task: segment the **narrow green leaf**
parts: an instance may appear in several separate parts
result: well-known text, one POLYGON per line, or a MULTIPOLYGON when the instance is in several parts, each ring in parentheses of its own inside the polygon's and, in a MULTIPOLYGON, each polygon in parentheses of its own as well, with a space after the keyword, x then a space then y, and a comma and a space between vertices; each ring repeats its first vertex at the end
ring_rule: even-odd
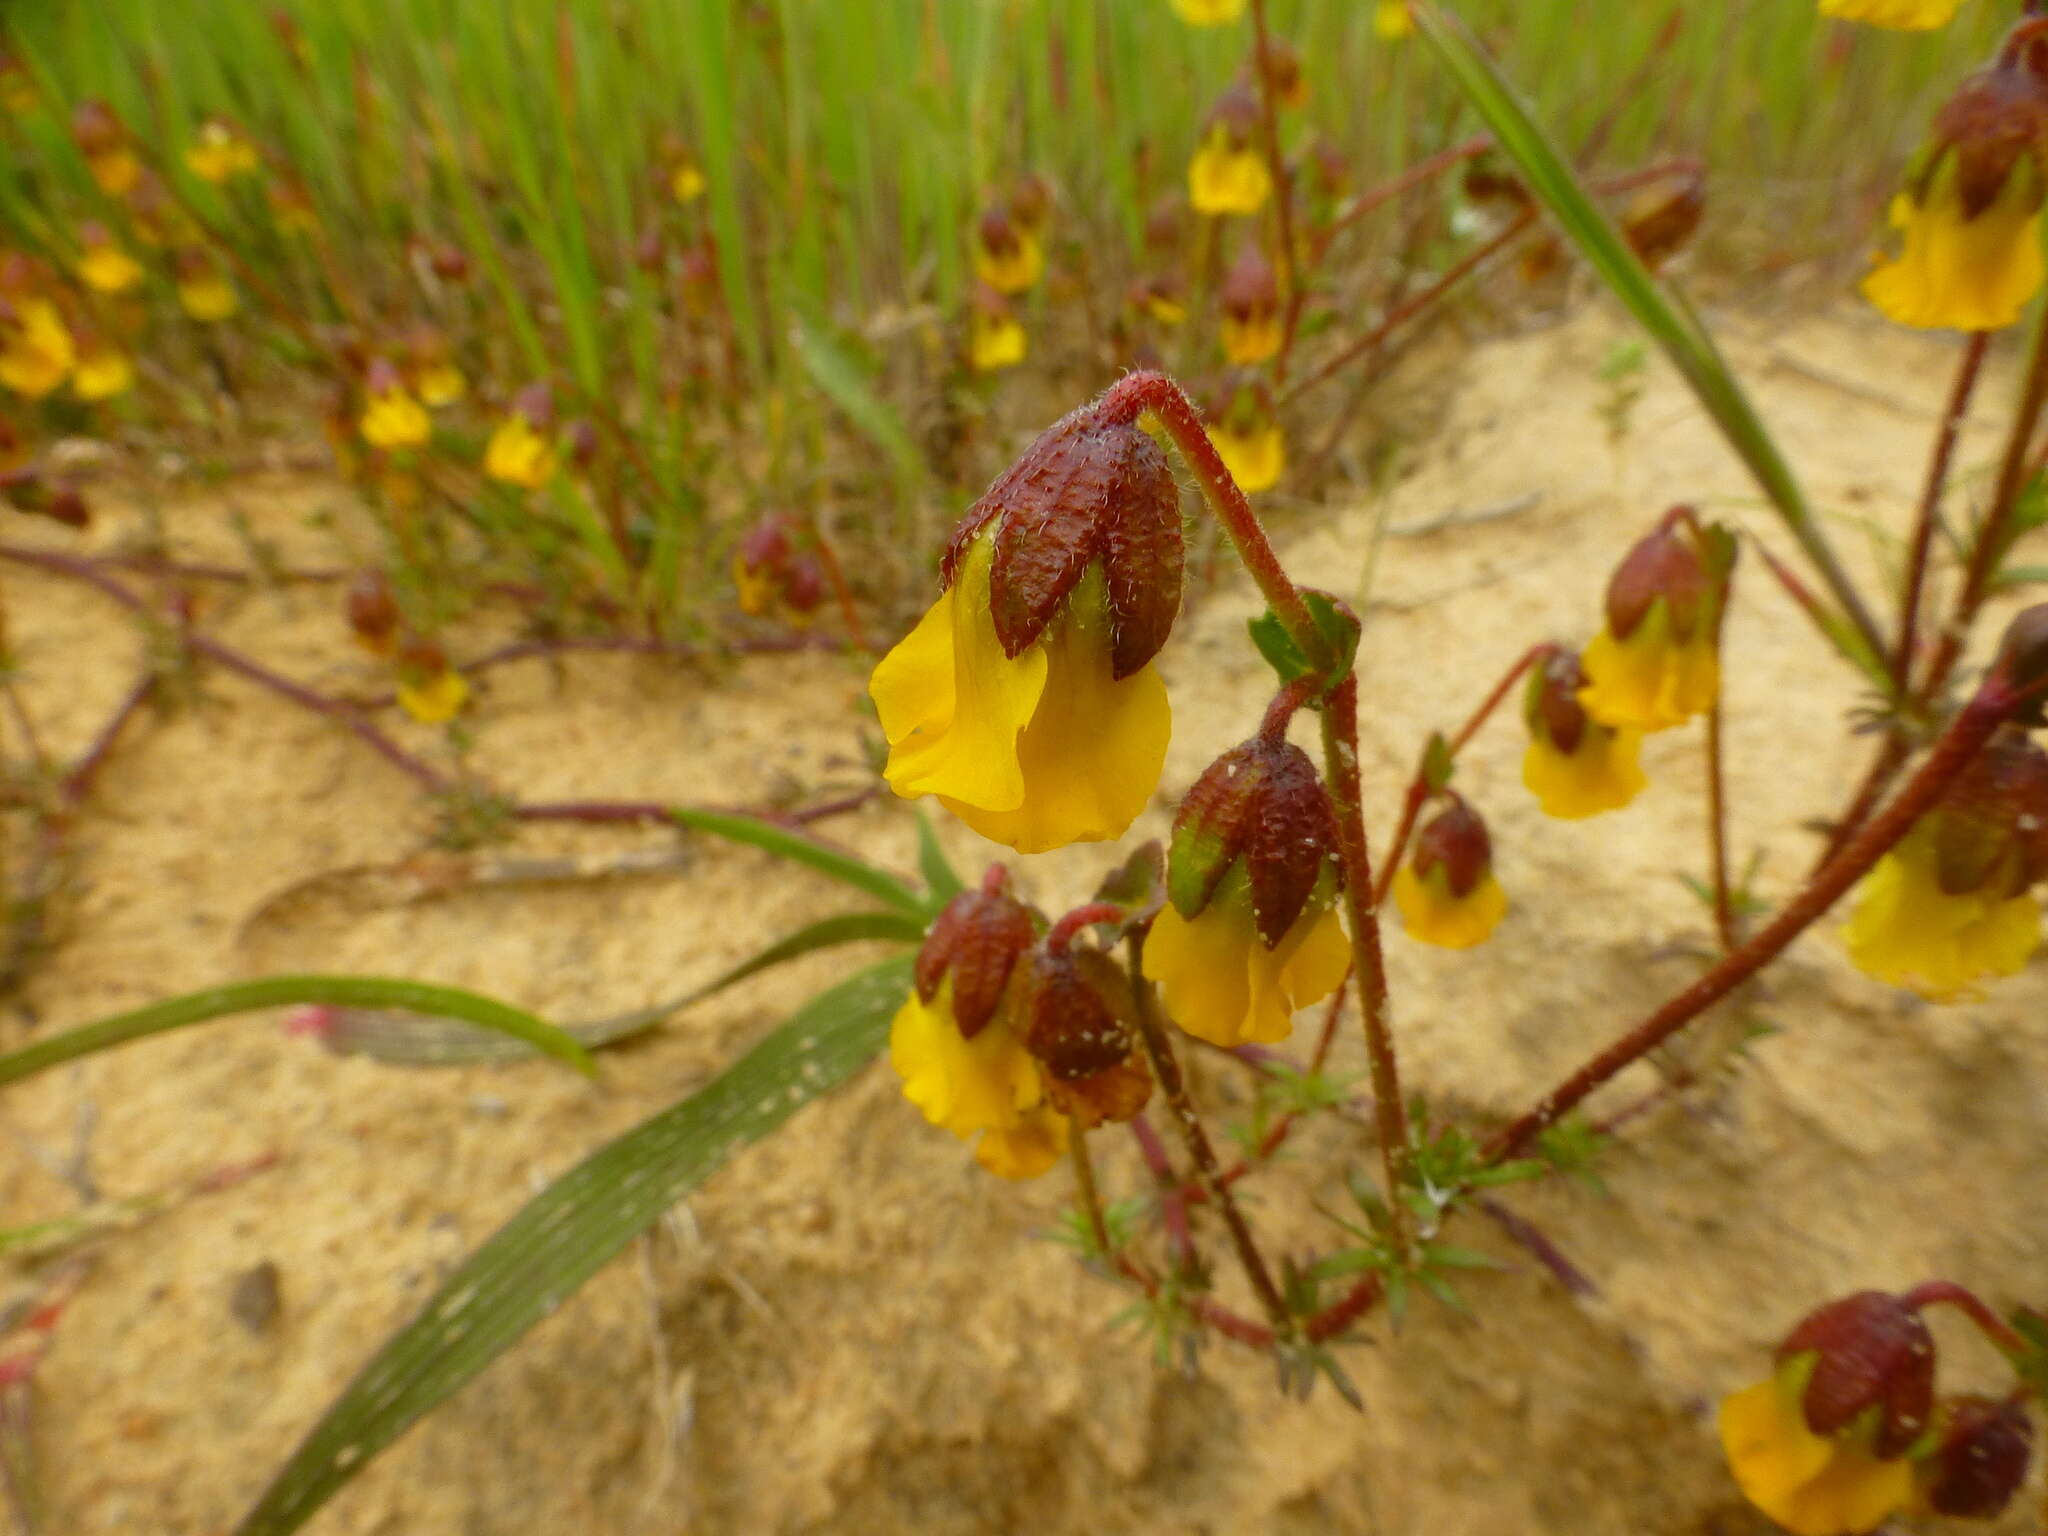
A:
POLYGON ((308 1435, 238 1528, 238 1536, 282 1536, 299 1528, 347 1480, 404 1430, 467 1383, 737 1150, 784 1123, 797 1109, 845 1081, 875 1056, 908 986, 909 960, 904 956, 867 969, 812 1000, 710 1084, 598 1150, 532 1200, 445 1281, 417 1318, 387 1341, 308 1435))
POLYGON ((171 1029, 253 1010, 300 1004, 321 1004, 370 1008, 395 1008, 428 1015, 455 1018, 517 1038, 591 1076, 596 1070, 583 1046, 562 1030, 532 1014, 469 991, 397 979, 315 975, 288 975, 227 984, 167 1000, 56 1034, 0 1058, 0 1086, 16 1082, 59 1063, 171 1029))
POLYGON ((926 471, 923 460, 899 413, 878 393, 862 364, 823 328, 798 316, 791 318, 791 339, 795 351, 813 382, 852 423, 890 458, 899 485, 907 491, 920 483, 926 471))
POLYGON ((822 919, 791 934, 730 969, 677 1004, 700 1000, 771 967, 826 948, 854 942, 876 940, 918 944, 925 934, 922 920, 891 912, 861 912, 822 919))
POLYGON ((939 842, 929 816, 921 804, 914 810, 918 832, 918 852, 920 872, 925 883, 932 910, 941 908, 964 889, 964 883, 947 858, 939 842))
POLYGON ((789 828, 748 816, 678 807, 672 813, 677 821, 686 827, 748 845, 806 865, 872 895, 890 905, 922 918, 927 912, 926 902, 901 881, 864 861, 831 848, 789 828))
POLYGON ((1705 327, 1683 302, 1661 287, 1461 22, 1427 0, 1414 0, 1411 9, 1421 32, 1462 91, 1492 129, 1499 148, 1515 162, 1529 187, 1615 295, 1666 353, 1764 491, 1829 588, 1863 646, 1842 648, 1840 634, 1823 629, 1848 658, 1888 692, 1894 687, 1881 660, 1884 647, 1872 618, 1834 553, 1790 467, 1705 327))

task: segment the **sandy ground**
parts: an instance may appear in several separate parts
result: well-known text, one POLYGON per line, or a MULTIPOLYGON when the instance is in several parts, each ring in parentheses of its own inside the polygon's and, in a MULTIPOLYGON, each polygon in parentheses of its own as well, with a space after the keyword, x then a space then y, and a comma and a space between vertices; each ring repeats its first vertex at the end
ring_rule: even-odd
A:
MULTIPOLYGON (((1758 1375, 1771 1342, 1806 1308, 1846 1290, 1952 1276, 2003 1304, 2042 1296, 2048 1220, 2038 1189, 2048 1088, 2048 990, 2039 967, 1978 1002, 1934 1010, 1851 972, 1829 922, 1773 973, 1762 1009, 1781 1027, 1732 1074, 1636 1124, 1605 1164, 1606 1196, 1564 1183, 1507 1195, 1599 1288, 1579 1300, 1483 1222, 1459 1235, 1511 1267, 1469 1282, 1470 1318, 1430 1308, 1346 1354, 1367 1408, 1280 1399, 1264 1362, 1219 1345, 1193 1380, 1161 1369, 1108 1321, 1124 1302, 1041 1237, 1069 1192, 1064 1171, 1019 1190, 977 1174, 950 1138, 923 1125, 879 1067, 737 1161, 460 1396, 371 1466, 310 1527, 326 1536, 713 1531, 1554 1533, 1584 1536, 1762 1532, 1725 1475, 1710 1424, 1714 1398, 1758 1375)), ((264 1017, 210 1026, 59 1069, 0 1099, 0 1225, 66 1215, 79 1198, 51 1169, 90 1110, 89 1174, 108 1198, 146 1195, 274 1154, 273 1167, 101 1240, 39 1374, 33 1428, 50 1533, 224 1534, 327 1400, 452 1264, 555 1172, 709 1076, 836 969, 823 958, 724 997, 605 1062, 594 1087, 545 1064, 421 1072, 333 1058, 264 1017), (238 1279, 265 1261, 278 1270, 277 1315, 253 1330, 230 1307, 238 1279)), ((468 983, 569 1019, 665 997, 799 922, 845 906, 834 889, 750 855, 704 846, 680 870, 400 904, 348 879, 266 908, 303 877, 408 857, 431 829, 415 787, 353 741, 233 679, 210 672, 196 704, 137 724, 85 817, 58 947, 0 1019, 0 1044, 232 975, 317 965, 468 983)), ((1652 515, 1679 498, 1770 533, 1770 518, 1681 385, 1656 372, 1618 451, 1603 440, 1596 372, 1621 327, 1593 310, 1567 323, 1415 365, 1383 398, 1409 448, 1388 505, 1282 511, 1282 552, 1312 581, 1350 585, 1377 510, 1392 518, 1366 641, 1365 776, 1382 828, 1425 732, 1454 724, 1526 643, 1589 634, 1607 565, 1652 515), (1413 527, 1540 494, 1511 516, 1413 527)), ((1408 1077, 1446 1111, 1494 1124, 1684 977, 1703 914, 1673 874, 1703 868, 1697 729, 1654 739, 1651 792, 1623 814, 1576 826, 1544 821, 1519 783, 1520 730, 1510 719, 1478 739, 1459 782, 1490 819, 1513 912, 1484 949, 1459 956, 1392 939, 1392 976, 1408 1077)), ((856 667, 812 656, 757 659, 720 676, 618 657, 497 670, 472 717, 476 769, 532 798, 653 797, 708 803, 842 790, 863 774, 856 667)), ((1912 500, 1952 350, 1847 312, 1813 319, 1725 317, 1731 347, 1854 565, 1873 580, 1912 500)), ((1763 887, 1781 894, 1810 854, 1798 822, 1836 807, 1865 754, 1841 729, 1855 689, 1752 560, 1730 623, 1729 773, 1738 850, 1764 849, 1763 887)), ((4 591, 33 707, 53 748, 76 751, 136 674, 141 637, 91 592, 8 568, 4 591)), ((1178 726, 1150 836, 1201 765, 1254 724, 1266 681, 1241 639, 1250 597, 1228 583, 1190 611, 1165 658, 1178 726)), ((307 590, 217 600, 208 622, 290 674, 346 685, 358 670, 328 599, 307 590)), ((1368 1150, 1336 1124, 1268 1182, 1256 1214, 1276 1251, 1328 1240, 1310 1204, 1368 1150)), ((316 553, 335 490, 255 480, 235 492, 259 532, 316 553)), ((1111 855, 1098 848, 1029 861, 1022 880, 1047 906, 1083 895, 1111 855)), ((523 833, 519 850, 600 856, 665 845, 656 832, 553 828, 523 833)), ((910 819, 886 803, 831 824, 832 836, 908 866, 910 819)), ((1950 1385, 1990 1384, 1988 1352, 1942 1325, 1950 1385)), ((165 509, 181 546, 221 552, 216 506, 165 509)), ((1976 489, 1997 437, 1973 427, 1961 459, 1976 489)), ((117 507, 88 539, 106 547, 133 525, 117 507)), ((989 850, 949 827, 964 863, 989 850)), ((1242 1090, 1211 1072, 1212 1103, 1242 1090)), ((1107 1176, 1131 1187, 1120 1145, 1107 1176)))

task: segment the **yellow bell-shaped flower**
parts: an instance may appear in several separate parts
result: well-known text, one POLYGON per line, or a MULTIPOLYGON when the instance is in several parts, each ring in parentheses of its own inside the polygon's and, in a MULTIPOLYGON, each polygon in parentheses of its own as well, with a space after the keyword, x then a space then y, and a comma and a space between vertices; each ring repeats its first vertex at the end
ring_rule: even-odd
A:
POLYGON ((1459 796, 1446 791, 1448 804, 1416 834, 1414 852, 1395 874, 1391 892, 1402 919, 1404 931, 1415 940, 1441 948, 1466 949, 1486 941, 1504 916, 1509 903, 1492 870, 1490 837, 1482 819, 1459 796))
POLYGON ((1603 725, 1652 732, 1672 728, 1713 706, 1719 687, 1718 636, 1719 588, 1680 514, 1676 509, 1632 548, 1613 572, 1605 599, 1606 627, 1584 649, 1579 661, 1587 681, 1577 696, 1588 715, 1603 725))
POLYGON ((1641 731, 1634 727, 1610 727, 1591 718, 1577 697, 1587 681, 1575 653, 1560 649, 1548 656, 1531 678, 1524 701, 1524 717, 1531 735, 1522 763, 1522 778, 1547 816, 1567 820, 1583 819, 1627 806, 1647 785, 1640 763, 1641 731))
POLYGON ((1901 30, 1929 30, 1942 27, 1952 20, 1962 0, 1819 0, 1820 15, 1901 30))
POLYGON ((1246 0, 1171 0, 1174 12, 1183 22, 1196 27, 1213 27, 1225 25, 1237 20, 1245 10, 1246 0))
POLYGON ((1769 1378, 1723 1399, 1716 1420, 1730 1470, 1748 1502, 1795 1536, 1855 1536, 1872 1531, 1907 1505, 1913 1493, 1912 1463, 1902 1458, 1882 1460, 1858 1437, 1821 1436, 1807 1426, 1800 1402, 1814 1360, 1810 1356, 1789 1363, 1769 1378))
POLYGON ((559 455, 551 437, 554 421, 552 396, 545 385, 528 386, 515 398, 512 410, 496 428, 486 447, 484 472, 495 481, 531 490, 542 488, 553 479, 559 466, 559 455))
POLYGON ((1295 1013, 1333 994, 1348 972, 1352 955, 1329 888, 1310 901, 1277 944, 1266 945, 1255 924, 1248 879, 1241 870, 1225 876, 1209 903, 1193 918, 1185 918, 1169 903, 1156 918, 1144 951, 1144 974, 1159 986, 1166 1015, 1190 1034, 1219 1047, 1280 1042, 1290 1034, 1295 1013))
POLYGON ((1981 981, 2019 973, 2040 941, 2040 912, 2037 898, 2024 888, 2015 893, 2003 878, 1993 878, 1972 889, 1952 891, 1943 887, 1937 842, 1940 830, 1936 814, 1924 819, 1882 859, 1856 889, 1850 917, 1843 930, 1848 956, 1859 969, 1886 984, 1910 989, 1933 1001, 1948 1001, 1975 994, 1981 981))
POLYGON ((0 314, 0 385, 26 398, 39 399, 57 389, 70 374, 77 357, 74 339, 55 305, 40 297, 25 297, 13 300, 10 313, 0 314))

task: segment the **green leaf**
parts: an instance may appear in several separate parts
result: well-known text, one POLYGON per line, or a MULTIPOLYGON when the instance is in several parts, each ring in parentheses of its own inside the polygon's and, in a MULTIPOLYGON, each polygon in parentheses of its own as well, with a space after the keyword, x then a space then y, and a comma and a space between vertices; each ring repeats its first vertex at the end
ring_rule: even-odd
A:
POLYGON ((1790 467, 1705 327, 1684 303, 1665 290, 1638 257, 1461 22, 1427 0, 1415 0, 1410 9, 1423 36, 1493 132, 1497 146, 1514 161, 1529 186, 1613 293, 1665 352, 1764 491, 1829 588, 1846 617, 1846 629, 1822 628, 1847 658, 1889 694, 1895 689, 1882 659, 1884 646, 1872 618, 1834 553, 1790 467))
POLYGON ((1991 584, 1993 590, 2007 590, 2016 587, 2048 583, 2048 566, 2040 565, 2003 566, 1993 577, 1991 584))
POLYGON ((0 1087, 18 1081, 57 1064, 171 1029, 253 1010, 301 1004, 319 1004, 369 1008, 395 1008, 432 1016, 456 1018, 527 1042, 543 1053, 591 1075, 596 1071, 585 1048, 566 1032, 532 1014, 487 997, 459 989, 389 978, 310 975, 288 975, 227 984, 167 1000, 60 1033, 0 1057, 0 1087))
POLYGON ((1272 667, 1283 687, 1311 673, 1312 669, 1306 657, 1275 613, 1269 609, 1248 622, 1249 634, 1256 648, 1272 667))
POLYGON ((914 810, 918 834, 918 856, 920 873, 925 883, 931 909, 937 911, 965 888, 963 882, 948 860, 923 805, 919 803, 914 810))
POLYGON ((843 853, 789 828, 748 816, 678 807, 671 814, 685 827, 749 845, 808 866, 874 896, 888 904, 923 919, 929 913, 926 901, 898 879, 854 856, 843 853))
POLYGON ((1451 782, 1455 769, 1455 758, 1444 735, 1438 731, 1432 733, 1426 746, 1422 766, 1422 774, 1426 787, 1433 793, 1441 791, 1451 782))
MULTIPOLYGON (((1360 622, 1345 604, 1328 593, 1304 588, 1302 598, 1324 650, 1334 660, 1331 670, 1321 678, 1324 689, 1336 686, 1352 673, 1361 632, 1360 622)), ((1270 609, 1248 622, 1252 642, 1274 669, 1282 686, 1317 674, 1317 669, 1277 615, 1270 609)))
POLYGON ((877 940, 919 944, 925 933, 923 921, 890 912, 863 912, 836 916, 817 921, 779 940, 690 994, 667 1011, 707 997, 746 978, 806 954, 846 943, 877 940))
POLYGON ((400 1433, 478 1374, 738 1149, 781 1125, 795 1110, 845 1081, 877 1054, 910 982, 906 956, 868 969, 816 997, 701 1091, 659 1113, 594 1153, 532 1200, 445 1281, 418 1317, 386 1342, 307 1436, 238 1529, 238 1536, 282 1536, 299 1528, 336 1490, 400 1433))
POLYGON ((793 348, 815 384, 852 423, 890 458, 900 486, 906 490, 914 488, 924 477, 925 463, 899 413, 877 393, 863 364, 822 327, 799 316, 792 318, 790 335, 793 348))

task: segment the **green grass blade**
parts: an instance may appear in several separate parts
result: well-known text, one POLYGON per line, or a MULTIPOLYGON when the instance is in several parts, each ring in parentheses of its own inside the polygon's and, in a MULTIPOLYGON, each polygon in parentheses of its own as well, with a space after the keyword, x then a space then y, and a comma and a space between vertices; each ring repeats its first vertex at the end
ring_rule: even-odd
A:
POLYGON ((742 815, 678 808, 671 813, 682 826, 749 845, 806 865, 880 899, 887 904, 921 918, 929 913, 927 901, 893 876, 853 856, 838 851, 783 826, 742 815))
POLYGON ((297 1529, 382 1448, 480 1372, 744 1144, 759 1139, 872 1060, 885 1041, 890 1019, 908 991, 910 962, 906 956, 868 969, 813 999, 703 1090, 659 1113, 594 1153, 531 1201, 446 1280, 418 1317, 387 1341, 308 1435, 237 1530, 237 1536, 283 1536, 297 1529))
POLYGON ((738 982, 780 964, 829 947, 864 941, 890 941, 916 945, 924 938, 923 920, 894 912, 862 912, 835 916, 807 925, 737 965, 695 991, 685 1001, 704 999, 738 982))
POLYGON ((919 868, 926 885, 931 907, 935 909, 942 907, 965 888, 962 880, 945 855, 930 818, 920 803, 915 809, 918 837, 919 868))
POLYGON ((796 317, 791 320, 791 341, 809 377, 855 427, 888 455, 903 494, 914 492, 926 471, 923 460, 899 413, 878 393, 862 364, 819 325, 796 317))
POLYGON ((433 1016, 455 1018, 517 1038, 591 1076, 596 1071, 587 1051, 572 1036, 534 1015, 488 997, 455 988, 387 978, 315 975, 288 975, 227 984, 164 1001, 68 1030, 0 1057, 0 1087, 16 1082, 57 1064, 175 1028, 258 1009, 301 1004, 400 1009, 433 1016))
POLYGON ((1463 25, 1427 0, 1415 0, 1413 11, 1421 31, 1466 97, 1492 130, 1499 148, 1513 159, 1527 183, 1615 295, 1666 353, 1756 479, 1843 609, 1864 647, 1844 649, 1847 658, 1889 690, 1891 685, 1881 659, 1884 647, 1872 618, 1837 559, 1789 465, 1703 325, 1660 286, 1463 25))

